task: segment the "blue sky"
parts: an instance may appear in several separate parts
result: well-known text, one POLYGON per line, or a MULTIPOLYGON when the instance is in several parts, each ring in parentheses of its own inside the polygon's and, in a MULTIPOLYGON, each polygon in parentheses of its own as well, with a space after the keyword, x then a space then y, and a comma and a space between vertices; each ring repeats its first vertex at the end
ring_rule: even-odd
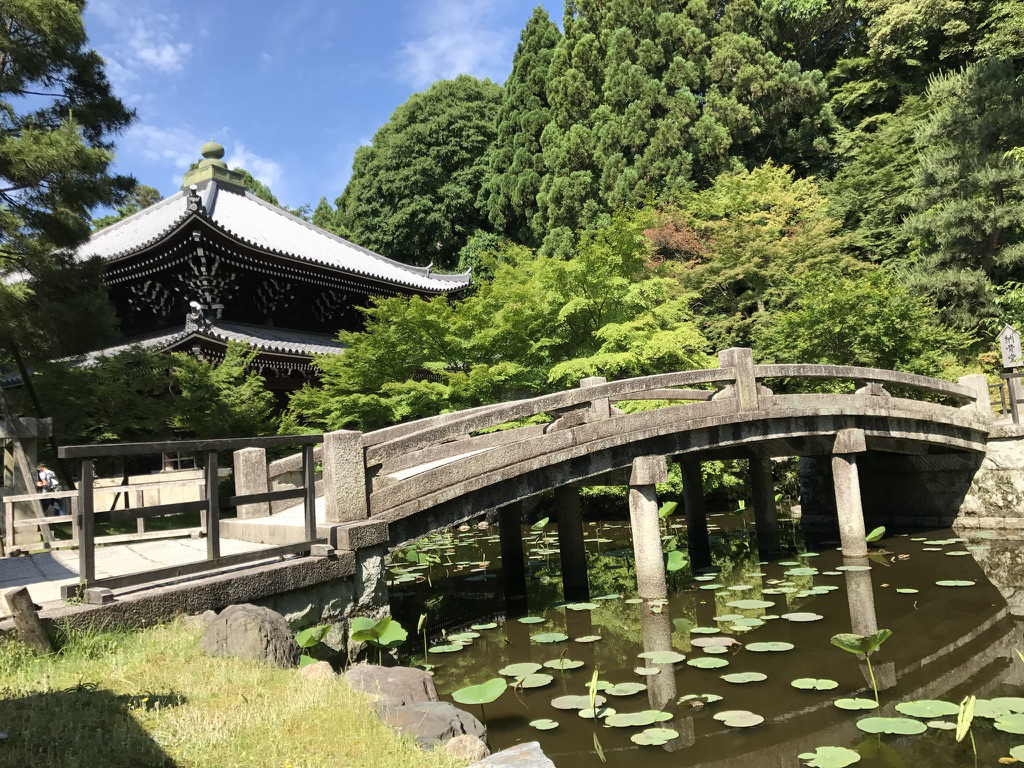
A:
POLYGON ((191 0, 89 0, 85 17, 91 44, 104 56, 116 93, 139 113, 137 122, 117 139, 117 171, 133 175, 167 195, 178 189, 184 169, 198 156, 198 147, 209 138, 225 144, 229 165, 242 165, 271 186, 278 198, 292 206, 315 202, 324 194, 333 202, 349 178, 353 154, 409 95, 437 80, 465 72, 503 82, 510 70, 512 54, 533 7, 542 3, 557 22, 561 16, 561 0, 283 0, 224 0, 214 3, 191 0))

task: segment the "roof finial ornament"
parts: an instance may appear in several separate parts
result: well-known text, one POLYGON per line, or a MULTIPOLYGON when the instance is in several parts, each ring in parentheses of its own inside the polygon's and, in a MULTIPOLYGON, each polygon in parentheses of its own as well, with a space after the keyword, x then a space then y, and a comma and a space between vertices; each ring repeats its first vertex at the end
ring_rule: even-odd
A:
POLYGON ((187 204, 187 208, 190 213, 198 213, 205 212, 203 204, 196 184, 192 184, 188 187, 187 204))
POLYGON ((183 188, 187 189, 191 185, 198 184, 211 180, 241 189, 243 187, 241 178, 239 174, 230 170, 224 159, 225 150, 222 145, 214 141, 207 141, 200 148, 201 159, 197 162, 186 172, 183 182, 183 188))

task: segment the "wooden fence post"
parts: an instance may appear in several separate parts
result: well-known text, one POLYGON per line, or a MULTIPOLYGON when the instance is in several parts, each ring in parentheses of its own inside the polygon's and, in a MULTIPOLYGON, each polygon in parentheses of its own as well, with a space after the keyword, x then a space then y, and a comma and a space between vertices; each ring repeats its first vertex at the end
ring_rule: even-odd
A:
POLYGON ((87 587, 91 582, 95 581, 95 547, 94 542, 95 530, 93 488, 94 476, 94 460, 86 458, 81 461, 81 471, 79 485, 79 508, 81 515, 81 519, 79 527, 79 577, 83 587, 87 587))
POLYGON ((207 508, 206 518, 207 540, 207 560, 214 560, 220 558, 219 519, 219 498, 218 453, 214 451, 209 451, 206 456, 205 477, 207 508))
POLYGON ((306 540, 312 540, 317 538, 315 471, 314 445, 305 445, 302 450, 302 468, 304 495, 303 497, 305 529, 306 540))
POLYGON ((25 643, 36 650, 46 653, 52 652, 53 648, 46 630, 38 616, 35 606, 25 586, 5 590, 4 596, 10 611, 13 617, 19 638, 25 643))

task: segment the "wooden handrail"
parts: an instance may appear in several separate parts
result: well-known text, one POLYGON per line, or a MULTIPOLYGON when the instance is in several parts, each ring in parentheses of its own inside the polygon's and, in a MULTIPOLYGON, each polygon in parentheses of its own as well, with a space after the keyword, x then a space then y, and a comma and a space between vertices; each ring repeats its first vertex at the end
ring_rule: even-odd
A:
POLYGON ((248 447, 272 447, 284 445, 314 445, 322 441, 322 434, 295 435, 260 437, 130 443, 121 443, 63 446, 58 449, 58 456, 63 459, 77 459, 141 455, 168 452, 190 453, 194 452, 233 451, 248 447))

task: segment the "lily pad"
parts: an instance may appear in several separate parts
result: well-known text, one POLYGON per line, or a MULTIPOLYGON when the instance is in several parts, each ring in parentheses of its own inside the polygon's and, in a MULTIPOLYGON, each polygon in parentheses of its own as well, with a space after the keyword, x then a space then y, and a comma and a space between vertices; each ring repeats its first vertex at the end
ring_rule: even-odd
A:
POLYGON ((573 642, 582 643, 591 643, 596 642, 602 639, 602 637, 598 635, 587 635, 582 637, 573 638, 573 642))
POLYGON ((813 612, 795 612, 784 614, 780 617, 786 620, 797 623, 818 621, 824 618, 824 616, 813 612))
POLYGON ((496 629, 499 625, 493 621, 488 623, 480 624, 474 624, 470 626, 470 629, 475 630, 487 630, 496 629))
POLYGON ((799 759, 807 761, 808 768, 845 768, 860 761, 861 757, 859 753, 845 747, 824 746, 817 747, 814 753, 802 753, 798 755, 799 759))
POLYGON ((738 584, 727 587, 727 591, 740 592, 748 591, 753 589, 753 585, 745 584, 738 584))
POLYGON ((911 735, 916 735, 924 732, 928 729, 923 722, 909 718, 887 717, 869 717, 856 721, 857 728, 867 733, 876 734, 911 735))
MULTIPOLYGON (((582 695, 564 695, 552 699, 550 703, 554 708, 564 710, 580 710, 591 706, 590 696, 586 694, 582 695)), ((606 697, 599 694, 595 696, 595 705, 599 707, 607 701, 606 697)))
POLYGON ((838 687, 838 682, 830 679, 802 678, 791 681, 790 685, 795 688, 802 690, 814 690, 819 691, 832 690, 838 687))
POLYGON ((1019 745, 1010 748, 1009 752, 1009 756, 1020 762, 1024 762, 1024 745, 1019 745))
POLYGON ((537 643, 541 643, 545 644, 563 642, 568 640, 568 635, 560 632, 549 632, 531 635, 531 640, 537 643))
POLYGON ((508 686, 507 681, 503 678, 493 678, 485 682, 477 685, 464 687, 453 692, 451 697, 458 703, 470 705, 480 705, 493 702, 504 693, 508 686))
POLYGON ((872 699, 853 697, 851 698, 842 698, 834 700, 833 704, 838 708, 849 711, 866 710, 876 709, 879 705, 872 699))
POLYGON ((959 711, 959 706, 946 701, 924 699, 897 703, 894 708, 901 714, 924 719, 933 719, 945 716, 956 715, 959 711))
POLYGON ((997 697, 989 700, 994 707, 1004 708, 1010 712, 1017 713, 1024 713, 1024 698, 1018 697, 997 697))
POLYGON ((566 609, 574 611, 588 611, 593 610, 599 607, 598 603, 590 602, 582 602, 578 603, 571 603, 564 606, 566 609))
POLYGON ((729 652, 729 648, 726 646, 717 646, 714 645, 710 646, 706 646, 702 649, 704 653, 713 654, 717 655, 720 654, 725 654, 729 652))
POLYGON ((740 672, 721 675, 720 678, 724 681, 735 684, 742 684, 754 682, 760 682, 767 679, 767 675, 759 672, 740 672))
POLYGON ((567 670, 576 669, 584 666, 584 661, 562 658, 549 660, 544 662, 544 667, 559 670, 567 670))
POLYGON ((681 662, 686 658, 684 654, 669 650, 670 651, 649 651, 638 654, 638 657, 656 664, 669 664, 681 662))
POLYGON ((748 628, 753 628, 761 626, 764 624, 763 619, 751 617, 741 617, 736 619, 732 622, 732 626, 736 626, 748 628))
POLYGON ((794 644, 787 642, 780 642, 775 641, 771 642, 760 642, 750 643, 745 646, 746 650, 754 652, 782 652, 791 650, 795 648, 794 644))
POLYGON ((713 617, 715 621, 722 622, 732 622, 736 621, 745 617, 740 614, 721 614, 713 617))
POLYGON ((919 590, 914 588, 897 588, 895 591, 900 594, 915 594, 919 593, 919 590))
POLYGON ((547 620, 543 617, 531 616, 527 616, 525 617, 521 617, 517 619, 518 622, 524 624, 536 624, 543 623, 547 620))
POLYGON ((555 729, 559 726, 559 723, 551 719, 545 718, 534 720, 529 722, 530 726, 537 730, 544 731, 555 729))
POLYGON ((456 652, 464 649, 465 646, 457 643, 450 644, 445 644, 434 646, 429 648, 429 653, 447 653, 456 652))
POLYGON ((698 657, 690 659, 685 663, 689 666, 704 669, 712 669, 726 667, 730 663, 724 659, 713 657, 698 657))
POLYGON ((939 720, 931 720, 925 723, 928 728, 938 730, 955 730, 957 726, 954 722, 939 720))
POLYGON ((507 665, 498 670, 499 674, 511 677, 521 677, 538 672, 542 669, 542 665, 531 662, 522 662, 507 665))
POLYGON ((724 588, 724 585, 717 583, 713 583, 709 584, 704 584, 697 587, 702 590, 712 591, 724 588))
POLYGON ((624 682, 609 686, 604 691, 610 695, 622 697, 633 695, 647 689, 647 685, 637 682, 624 682))
POLYGON ((454 642, 467 642, 475 639, 480 636, 478 632, 467 631, 448 635, 447 639, 454 642))
POLYGON ((620 594, 615 593, 613 594, 609 594, 596 597, 593 597, 592 600, 597 601, 615 600, 621 598, 620 594))
POLYGON ((705 637, 695 638, 691 640, 691 645, 698 647, 717 646, 729 646, 740 644, 736 639, 728 636, 720 636, 716 637, 705 637))
POLYGON ((713 718, 721 722, 728 727, 752 727, 763 723, 765 719, 762 715, 746 710, 727 710, 714 714, 713 718))
POLYGON ((716 703, 723 700, 723 696, 717 694, 706 693, 702 694, 686 694, 679 697, 677 703, 681 704, 693 700, 699 700, 706 704, 716 703))
POLYGON ((698 626, 694 627, 690 630, 691 634, 718 634, 721 630, 716 627, 698 626))
POLYGON ((616 709, 606 706, 599 706, 595 709, 588 707, 577 711, 578 716, 585 719, 605 718, 616 713, 616 709))
POLYGON ((538 688, 543 687, 553 682, 554 678, 552 675, 544 673, 534 673, 515 678, 513 685, 525 689, 538 688))
POLYGON ((994 727, 998 730, 1007 733, 1018 735, 1024 735, 1024 714, 1007 714, 997 717, 994 723, 994 727))
POLYGON ((651 676, 659 674, 661 670, 656 667, 647 667, 639 666, 634 669, 634 673, 643 676, 651 676))
POLYGON ((658 710, 643 710, 643 711, 631 713, 617 713, 612 715, 605 719, 605 724, 612 727, 639 727, 653 725, 654 723, 667 721, 673 719, 670 713, 658 710))
POLYGON ((750 599, 731 601, 726 603, 727 607, 735 608, 745 610, 752 610, 772 607, 776 604, 770 601, 750 599))
POLYGON ((945 587, 967 587, 974 586, 975 582, 971 580, 940 580, 935 582, 937 585, 945 587))
POLYGON ((649 728, 629 737, 632 742, 639 745, 644 745, 661 746, 674 739, 678 738, 679 734, 676 730, 668 728, 649 728))
POLYGON ((815 575, 819 573, 818 569, 810 567, 796 567, 784 571, 784 574, 790 576, 808 576, 815 575))

